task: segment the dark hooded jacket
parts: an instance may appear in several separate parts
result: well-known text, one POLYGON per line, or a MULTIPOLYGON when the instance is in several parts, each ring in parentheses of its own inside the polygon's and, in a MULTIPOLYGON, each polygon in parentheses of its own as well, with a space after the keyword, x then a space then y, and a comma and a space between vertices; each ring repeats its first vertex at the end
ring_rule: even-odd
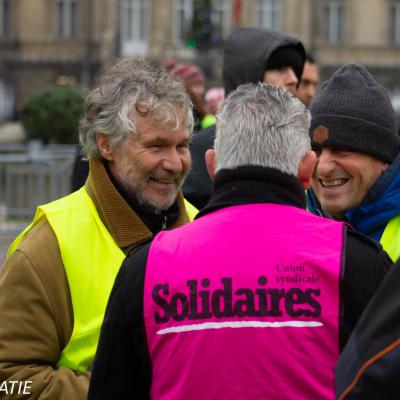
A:
MULTIPOLYGON (((273 52, 280 48, 288 46, 293 47, 299 52, 304 64, 305 56, 305 51, 301 42, 296 39, 275 31, 253 28, 242 28, 232 33, 227 40, 224 47, 223 84, 226 96, 242 84, 251 83, 257 83, 262 80, 269 60, 273 52)), ((211 196, 212 184, 207 172, 204 157, 207 150, 213 147, 215 136, 215 124, 207 129, 201 130, 194 134, 190 148, 192 156, 192 169, 183 187, 184 197, 198 209, 204 208, 211 196)), ((302 74, 302 68, 294 71, 299 81, 302 74)))
POLYGON ((400 391, 400 305, 399 296, 400 274, 400 264, 398 261, 391 269, 385 278, 382 284, 366 308, 355 328, 335 368, 335 384, 336 398, 340 400, 354 400, 358 399, 367 400, 398 400, 400 391))

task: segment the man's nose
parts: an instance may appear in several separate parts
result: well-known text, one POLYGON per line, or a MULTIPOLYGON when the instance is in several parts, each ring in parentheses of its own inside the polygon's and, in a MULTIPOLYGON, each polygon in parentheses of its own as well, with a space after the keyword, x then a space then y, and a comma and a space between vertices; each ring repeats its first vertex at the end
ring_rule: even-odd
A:
POLYGON ((307 88, 307 95, 310 99, 311 100, 315 97, 316 93, 316 86, 312 84, 309 84, 307 88))
POLYGON ((335 161, 331 151, 328 149, 322 149, 320 155, 319 153, 317 168, 316 166, 316 171, 318 175, 324 177, 324 176, 328 176, 331 171, 335 168, 335 161))
POLYGON ((286 74, 286 80, 287 84, 296 86, 298 83, 298 79, 293 69, 292 68, 288 68, 286 74))
POLYGON ((285 72, 284 81, 284 85, 285 89, 294 94, 296 93, 296 89, 297 87, 298 81, 297 77, 292 68, 288 68, 285 72))
POLYGON ((168 150, 168 153, 163 160, 162 165, 164 169, 174 173, 178 174, 182 171, 183 167, 182 162, 182 158, 177 149, 176 148, 172 148, 168 150))

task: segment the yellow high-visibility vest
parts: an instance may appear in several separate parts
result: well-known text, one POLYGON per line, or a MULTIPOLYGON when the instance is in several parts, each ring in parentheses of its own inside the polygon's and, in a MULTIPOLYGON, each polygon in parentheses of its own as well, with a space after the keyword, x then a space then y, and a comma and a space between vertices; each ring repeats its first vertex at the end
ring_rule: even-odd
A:
POLYGON ((74 316, 74 325, 71 337, 67 345, 63 350, 57 365, 67 367, 75 371, 85 371, 92 365, 98 342, 100 330, 109 296, 115 279, 125 255, 115 242, 101 220, 91 198, 83 187, 79 190, 65 197, 38 208, 32 224, 23 232, 19 235, 11 245, 8 254, 13 252, 27 232, 43 217, 47 219, 56 236, 60 248, 61 256, 69 283, 74 316))
MULTIPOLYGON (((74 316, 74 325, 71 337, 67 345, 63 350, 57 365, 67 367, 75 371, 85 371, 92 365, 98 342, 101 327, 107 303, 114 281, 125 256, 112 237, 101 220, 94 204, 83 186, 80 190, 60 199, 45 205, 38 207, 33 221, 13 242, 8 251, 8 255, 13 253, 23 238, 41 218, 45 217, 56 235, 70 290, 74 316)), ((197 214, 198 210, 185 200, 185 204, 190 220, 197 214)))
POLYGON ((186 210, 187 213, 190 221, 193 221, 198 212, 198 209, 195 207, 189 202, 185 199, 184 198, 184 202, 186 210))
POLYGON ((400 214, 390 220, 385 228, 385 229, 380 240, 380 242, 385 251, 386 251, 394 262, 398 260, 400 256, 400 214))

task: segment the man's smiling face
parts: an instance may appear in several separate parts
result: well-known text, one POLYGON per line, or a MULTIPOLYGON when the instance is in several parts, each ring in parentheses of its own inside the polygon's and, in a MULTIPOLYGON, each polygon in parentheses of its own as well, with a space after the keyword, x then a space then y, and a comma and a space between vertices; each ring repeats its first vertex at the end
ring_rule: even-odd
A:
POLYGON ((190 168, 191 162, 190 152, 188 148, 190 135, 183 121, 177 129, 173 123, 165 124, 160 124, 148 117, 135 116, 137 133, 127 135, 119 147, 111 150, 108 159, 110 169, 116 179, 126 191, 142 205, 158 211, 167 209, 175 202, 177 195, 190 168))
POLYGON ((346 211, 361 204, 370 189, 380 176, 388 168, 387 164, 371 156, 357 152, 338 149, 331 147, 324 147, 320 150, 316 151, 318 158, 318 163, 314 171, 312 179, 312 188, 318 199, 323 210, 338 219, 342 219, 346 211))

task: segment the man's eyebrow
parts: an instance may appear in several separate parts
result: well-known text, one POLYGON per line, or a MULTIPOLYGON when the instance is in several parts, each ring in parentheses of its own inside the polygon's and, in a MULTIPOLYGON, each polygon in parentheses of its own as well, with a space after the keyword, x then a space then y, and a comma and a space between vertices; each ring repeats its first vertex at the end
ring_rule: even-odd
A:
POLYGON ((156 137, 149 138, 145 138, 144 141, 146 143, 153 143, 155 142, 162 143, 167 141, 168 140, 160 136, 156 136, 156 137))
MULTIPOLYGON (((169 142, 168 138, 159 136, 154 137, 149 139, 145 139, 144 142, 145 143, 167 143, 169 142)), ((190 143, 191 138, 189 137, 191 136, 187 136, 178 143, 190 143)))

